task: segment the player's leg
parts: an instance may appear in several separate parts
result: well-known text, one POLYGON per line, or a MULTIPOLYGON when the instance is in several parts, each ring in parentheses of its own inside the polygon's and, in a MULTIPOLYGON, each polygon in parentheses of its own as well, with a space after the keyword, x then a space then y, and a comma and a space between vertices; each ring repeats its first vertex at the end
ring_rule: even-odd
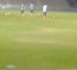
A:
POLYGON ((43 11, 43 19, 45 19, 46 15, 45 11, 44 13, 43 11))
POLYGON ((45 17, 46 19, 46 14, 47 14, 45 11, 45 17))
POLYGON ((24 10, 21 10, 20 13, 23 17, 24 15, 24 10))
POLYGON ((34 10, 32 9, 30 9, 30 16, 34 15, 34 10))
POLYGON ((21 15, 23 12, 23 10, 21 10, 20 13, 21 15))
POLYGON ((31 17, 32 10, 30 8, 30 15, 31 17))
POLYGON ((22 16, 24 16, 24 9, 22 12, 22 16))

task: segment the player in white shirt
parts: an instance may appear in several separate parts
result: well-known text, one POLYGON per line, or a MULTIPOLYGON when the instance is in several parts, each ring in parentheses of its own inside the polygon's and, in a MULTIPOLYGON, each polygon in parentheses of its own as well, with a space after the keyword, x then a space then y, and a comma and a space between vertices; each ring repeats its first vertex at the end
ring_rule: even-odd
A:
POLYGON ((24 15, 24 5, 23 2, 20 8, 21 12, 20 10, 20 14, 24 15))
POLYGON ((47 18, 46 17, 47 9, 47 5, 45 5, 47 4, 43 5, 43 19, 47 18))
POLYGON ((31 1, 30 5, 29 10, 30 8, 30 15, 32 16, 34 13, 34 5, 31 1))

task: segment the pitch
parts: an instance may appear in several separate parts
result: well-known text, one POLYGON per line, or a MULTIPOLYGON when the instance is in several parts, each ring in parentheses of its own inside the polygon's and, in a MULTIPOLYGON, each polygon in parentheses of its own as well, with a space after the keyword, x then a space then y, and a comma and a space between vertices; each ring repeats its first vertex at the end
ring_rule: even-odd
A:
POLYGON ((8 65, 14 69, 12 70, 46 70, 51 69, 77 69, 77 13, 61 12, 49 12, 48 11, 47 16, 43 21, 42 13, 40 12, 35 12, 35 15, 31 16, 30 16, 28 12, 25 12, 24 16, 20 15, 19 12, 20 11, 0 11, 0 70, 9 70, 9 68, 5 67, 8 65), (10 14, 7 13, 9 12, 10 14), (39 16, 37 15, 40 14, 39 16))

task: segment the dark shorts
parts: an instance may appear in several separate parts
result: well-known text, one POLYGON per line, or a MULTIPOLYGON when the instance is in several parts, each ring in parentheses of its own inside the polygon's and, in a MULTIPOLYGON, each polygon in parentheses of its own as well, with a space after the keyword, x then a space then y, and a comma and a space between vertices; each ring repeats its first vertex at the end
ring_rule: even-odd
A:
POLYGON ((21 12, 23 15, 24 11, 25 10, 21 10, 20 14, 21 12))
POLYGON ((30 10, 30 13, 34 13, 34 10, 30 10))
POLYGON ((46 12, 43 12, 43 16, 46 16, 46 12))

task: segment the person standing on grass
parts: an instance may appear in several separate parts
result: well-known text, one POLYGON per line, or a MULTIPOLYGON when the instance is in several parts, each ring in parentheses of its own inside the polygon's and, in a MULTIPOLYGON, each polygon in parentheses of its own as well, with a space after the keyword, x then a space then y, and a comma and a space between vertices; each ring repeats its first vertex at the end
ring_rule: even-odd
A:
POLYGON ((21 15, 24 16, 24 7, 25 9, 23 2, 20 8, 21 11, 20 12, 21 15))
POLYGON ((30 11, 30 12, 31 17, 34 13, 34 6, 33 2, 31 2, 29 7, 30 11))
POLYGON ((47 14, 47 4, 44 4, 43 7, 43 19, 45 19, 47 14))

